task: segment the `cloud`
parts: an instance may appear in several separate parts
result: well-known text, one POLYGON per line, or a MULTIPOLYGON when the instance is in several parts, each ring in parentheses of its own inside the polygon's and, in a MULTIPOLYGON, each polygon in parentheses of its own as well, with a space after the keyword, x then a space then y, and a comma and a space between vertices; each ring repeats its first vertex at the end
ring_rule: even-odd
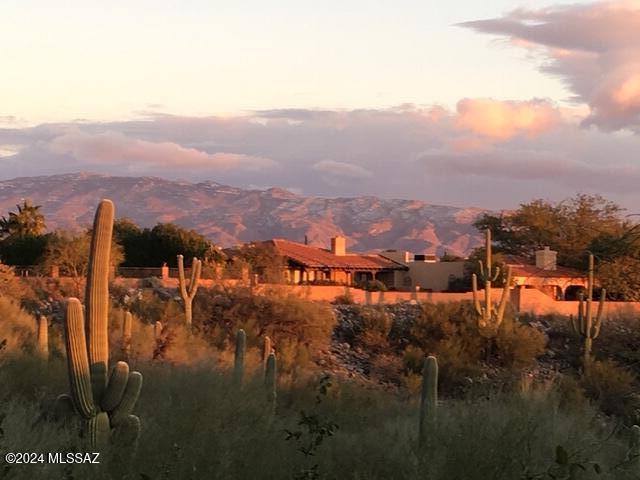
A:
POLYGON ((78 130, 55 137, 50 143, 48 147, 51 152, 61 155, 69 155, 79 160, 84 159, 88 161, 107 164, 147 164, 162 167, 170 166, 179 167, 199 167, 225 169, 239 168, 256 169, 273 166, 274 162, 266 158, 233 153, 221 152, 211 154, 192 148, 187 148, 172 142, 150 142, 128 137, 120 133, 111 131, 97 134, 86 133, 78 130))
POLYGON ((640 166, 629 164, 614 165, 594 164, 573 159, 567 159, 553 152, 515 151, 496 150, 478 155, 453 154, 448 152, 427 154, 420 159, 432 173, 446 177, 450 177, 456 174, 494 179, 499 178, 520 181, 545 181, 578 190, 587 189, 594 191, 619 191, 634 192, 640 182, 640 166))
POLYGON ((518 134, 523 134, 531 136, 536 136, 552 128, 561 122, 561 116, 558 110, 548 101, 540 100, 524 101, 520 102, 512 101, 499 101, 492 99, 471 99, 467 98, 459 101, 457 105, 457 125, 462 128, 467 129, 477 134, 501 140, 506 140, 518 134))
POLYGON ((71 172, 81 170, 109 174, 147 175, 198 181, 208 180, 235 186, 294 186, 306 195, 331 196, 376 195, 386 197, 423 199, 434 203, 504 208, 541 196, 563 199, 578 191, 600 193, 631 207, 640 202, 636 186, 639 182, 636 152, 640 151, 640 135, 580 128, 576 110, 561 108, 546 100, 512 101, 465 98, 453 110, 440 106, 403 105, 386 109, 332 110, 273 110, 238 116, 187 117, 158 113, 134 120, 104 123, 96 122, 45 124, 32 127, 0 128, 0 145, 20 145, 18 153, 0 158, 3 178, 71 172))
POLYGON ((20 150, 20 146, 18 145, 4 145, 0 144, 0 158, 13 156, 18 154, 20 150))
POLYGON ((312 166, 313 170, 329 175, 334 176, 352 179, 358 179, 371 177, 372 173, 368 170, 360 166, 348 163, 340 162, 329 160, 324 160, 317 163, 312 166))
POLYGON ((519 9, 499 18, 466 22, 459 25, 481 32, 506 36, 513 44, 529 49, 539 49, 548 60, 541 65, 541 70, 562 78, 575 96, 575 100, 588 104, 591 110, 589 117, 585 121, 585 125, 593 124, 605 130, 640 129, 640 34, 640 3, 636 0, 623 0, 550 7, 535 10, 519 9))

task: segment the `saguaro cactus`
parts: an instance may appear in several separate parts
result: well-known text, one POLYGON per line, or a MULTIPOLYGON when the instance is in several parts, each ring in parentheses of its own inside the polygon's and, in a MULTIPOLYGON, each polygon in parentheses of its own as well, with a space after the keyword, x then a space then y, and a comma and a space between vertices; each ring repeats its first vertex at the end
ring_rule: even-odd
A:
POLYGON ((236 341, 234 363, 234 372, 233 376, 234 382, 239 387, 242 383, 244 375, 244 363, 246 348, 246 334, 244 330, 240 328, 236 335, 236 341))
POLYGON ((485 265, 479 260, 480 270, 480 277, 484 284, 484 306, 481 302, 478 290, 478 281, 476 273, 472 275, 472 288, 474 305, 478 319, 478 326, 481 334, 488 337, 495 336, 503 320, 506 308, 509 298, 509 291, 511 284, 511 266, 507 267, 505 284, 504 285, 500 302, 497 308, 492 299, 492 283, 498 279, 500 274, 500 268, 496 266, 495 271, 492 266, 492 251, 491 232, 488 228, 485 232, 485 248, 486 252, 485 261, 485 265))
POLYGON ((267 400, 269 404, 270 411, 269 413, 271 418, 275 414, 277 397, 277 361, 275 353, 271 352, 268 356, 265 371, 265 387, 267 395, 267 400))
POLYGON ((636 425, 631 426, 629 441, 628 459, 632 466, 637 467, 640 463, 640 426, 636 425))
POLYGON ((263 341, 263 346, 262 355, 263 365, 266 369, 267 362, 269 357, 272 352, 272 343, 270 337, 265 335, 263 341))
POLYGON ((428 426, 435 422, 438 396, 438 366, 436 357, 430 356, 424 359, 420 409, 419 428, 419 444, 423 446, 426 441, 428 426))
POLYGON ((37 347, 38 355, 44 359, 48 359, 49 352, 48 339, 48 321, 46 317, 41 315, 38 319, 37 324, 37 347))
POLYGON ((163 327, 161 322, 157 321, 153 324, 153 328, 154 338, 156 341, 160 339, 162 334, 163 327))
POLYGON ((602 288, 597 312, 594 317, 593 299, 594 277, 594 257, 590 253, 589 260, 587 286, 586 311, 585 310, 585 299, 582 291, 578 296, 579 302, 577 318, 570 317, 573 328, 576 334, 582 336, 584 340, 583 353, 583 368, 585 373, 588 372, 591 362, 591 353, 593 341, 599 336, 606 295, 606 290, 602 288))
POLYGON ((124 314, 123 322, 122 339, 122 353, 124 358, 127 360, 130 354, 132 337, 132 326, 133 320, 131 312, 127 311, 124 314))
POLYGON ((89 440, 92 447, 101 449, 110 439, 112 431, 120 431, 122 438, 137 438, 139 431, 139 420, 131 412, 138 398, 142 384, 142 375, 138 372, 130 372, 127 362, 118 362, 107 380, 108 364, 108 283, 110 251, 114 212, 113 203, 104 199, 99 205, 94 222, 87 282, 86 305, 86 325, 82 306, 78 298, 67 299, 65 319, 65 338, 71 398, 75 409, 85 421, 89 440))
POLYGON ((184 260, 182 255, 178 255, 177 259, 179 274, 179 284, 180 294, 184 302, 185 320, 189 327, 192 323, 192 304, 198 288, 201 274, 202 262, 198 259, 194 257, 192 262, 191 273, 191 277, 188 287, 186 283, 184 268, 184 260))

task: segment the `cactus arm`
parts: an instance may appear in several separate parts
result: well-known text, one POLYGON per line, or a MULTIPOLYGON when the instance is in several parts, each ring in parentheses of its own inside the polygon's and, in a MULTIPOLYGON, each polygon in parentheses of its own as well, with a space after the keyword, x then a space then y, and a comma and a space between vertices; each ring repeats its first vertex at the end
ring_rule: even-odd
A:
POLYGON ((54 418, 59 420, 66 419, 70 418, 74 414, 76 410, 74 405, 73 400, 70 395, 66 394, 61 394, 55 400, 53 408, 53 412, 54 418))
POLYGON ((600 298, 597 312, 596 316, 597 320, 601 320, 604 311, 604 307, 606 299, 606 289, 603 288, 601 291, 601 294, 600 298))
POLYGON ((480 277, 483 281, 486 280, 486 274, 485 276, 484 266, 482 262, 483 261, 478 260, 479 268, 479 273, 480 277))
POLYGON ((192 264, 192 273, 189 288, 189 296, 192 300, 195 296, 199 286, 199 282, 201 275, 202 261, 194 257, 192 264))
POLYGON ((585 324, 584 303, 584 296, 581 291, 578 295, 578 315, 577 319, 578 331, 583 336, 585 332, 584 328, 585 324))
POLYGON ((507 277, 505 281, 499 306, 496 316, 497 324, 498 327, 502 322, 506 308, 506 306, 509 300, 509 296, 511 283, 511 266, 507 266, 507 277))
POLYGON ((88 327, 87 340, 90 366, 102 364, 104 368, 98 367, 95 371, 101 374, 104 370, 104 376, 94 380, 97 389, 93 396, 97 396, 106 385, 107 379, 106 375, 109 355, 108 322, 109 299, 108 288, 110 265, 110 252, 111 248, 114 214, 114 206, 111 200, 101 200, 95 215, 88 267, 86 294, 86 322, 88 327))
POLYGON ((110 415, 111 423, 114 427, 119 427, 121 423, 131 414, 139 397, 142 386, 143 377, 141 373, 133 370, 129 375, 125 389, 120 402, 110 415))
POLYGON ((93 398, 89 365, 89 362, 87 354, 82 307, 79 301, 75 298, 71 298, 67 300, 65 320, 65 339, 66 345, 68 370, 72 397, 75 408, 84 418, 88 419, 95 416, 96 410, 93 398))
POLYGON ((501 271, 500 267, 496 267, 495 270, 495 274, 492 276, 491 281, 494 282, 499 278, 501 271))
POLYGON ((592 334, 592 339, 596 339, 599 335, 602 323, 602 319, 604 308, 606 294, 606 290, 602 288, 601 296, 598 307, 597 313, 593 323, 592 334))
POLYGON ((132 415, 127 415, 120 423, 114 432, 114 438, 118 443, 119 445, 124 447, 130 451, 136 451, 138 440, 141 429, 141 423, 139 417, 132 415))
POLYGON ((472 287, 473 301, 475 309, 478 315, 482 317, 483 313, 478 292, 477 279, 476 273, 472 274, 472 287))
POLYGON ((569 317, 570 317, 570 322, 575 334, 580 334, 580 330, 579 328, 577 319, 571 314, 569 317))
POLYGON ((91 447, 99 451, 104 449, 108 444, 111 431, 108 414, 101 412, 89 419, 88 426, 91 447))
POLYGON ((156 340, 160 338, 162 333, 162 324, 160 321, 156 321, 153 326, 154 339, 156 339, 156 340))
POLYGON ((127 385, 129 376, 129 367, 127 363, 120 361, 115 366, 110 376, 108 386, 102 399, 101 406, 104 411, 109 412, 113 411, 121 401, 127 385))
POLYGON ((188 296, 186 285, 184 266, 184 259, 183 255, 177 255, 177 259, 179 276, 179 283, 180 293, 183 299, 187 298, 188 296))
MULTIPOLYGON (((592 309, 593 289, 594 283, 594 260, 593 255, 589 255, 588 278, 587 288, 586 307, 586 317, 587 323, 590 326, 593 314, 592 309)), ((585 331, 589 332, 590 328, 585 331)))
POLYGON ((125 359, 128 359, 131 350, 132 330, 132 325, 133 321, 131 312, 127 311, 124 316, 123 322, 122 343, 122 353, 125 359))

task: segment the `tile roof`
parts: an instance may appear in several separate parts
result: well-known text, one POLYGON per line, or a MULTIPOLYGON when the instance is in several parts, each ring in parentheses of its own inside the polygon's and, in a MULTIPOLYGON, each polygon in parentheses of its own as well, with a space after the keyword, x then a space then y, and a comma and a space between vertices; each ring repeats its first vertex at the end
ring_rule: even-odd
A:
POLYGON ((535 266, 537 265, 527 264, 529 265, 518 265, 512 266, 512 276, 540 278, 565 278, 584 279, 586 276, 581 272, 577 270, 565 267, 558 266, 555 270, 546 270, 535 266))
POLYGON ((385 269, 399 269, 404 270, 408 267, 376 254, 347 254, 343 256, 335 255, 328 250, 282 239, 275 239, 265 242, 274 246, 276 250, 279 254, 307 267, 314 268, 360 269, 380 270, 385 269))

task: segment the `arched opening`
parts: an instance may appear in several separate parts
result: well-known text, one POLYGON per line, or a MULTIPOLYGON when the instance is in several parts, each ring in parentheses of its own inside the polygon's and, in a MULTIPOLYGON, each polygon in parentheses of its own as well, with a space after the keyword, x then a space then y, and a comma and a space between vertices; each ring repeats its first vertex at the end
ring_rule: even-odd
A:
POLYGON ((564 295, 564 300, 570 301, 574 301, 578 300, 578 296, 580 292, 584 291, 585 289, 583 285, 571 285, 567 287, 566 287, 564 295))

